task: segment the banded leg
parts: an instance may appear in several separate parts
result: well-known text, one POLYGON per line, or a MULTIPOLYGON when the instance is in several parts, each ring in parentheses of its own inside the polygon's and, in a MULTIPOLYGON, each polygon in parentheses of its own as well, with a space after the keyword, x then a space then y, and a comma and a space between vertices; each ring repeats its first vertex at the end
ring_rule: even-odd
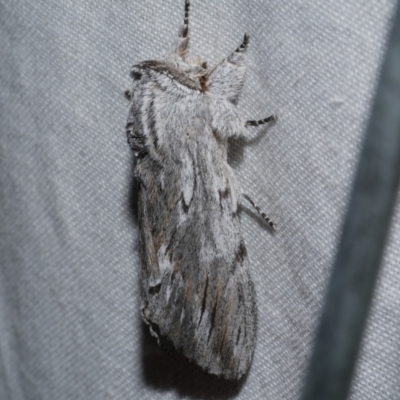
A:
POLYGON ((255 126, 255 127, 266 124, 266 123, 271 122, 275 122, 277 119, 278 118, 276 114, 274 114, 264 119, 256 121, 257 120, 250 120, 246 121, 246 127, 251 126, 255 126))
POLYGON ((250 203, 256 210, 259 214, 267 223, 272 230, 275 230, 276 228, 276 224, 261 210, 259 206, 257 206, 254 202, 247 194, 243 194, 243 195, 250 203))

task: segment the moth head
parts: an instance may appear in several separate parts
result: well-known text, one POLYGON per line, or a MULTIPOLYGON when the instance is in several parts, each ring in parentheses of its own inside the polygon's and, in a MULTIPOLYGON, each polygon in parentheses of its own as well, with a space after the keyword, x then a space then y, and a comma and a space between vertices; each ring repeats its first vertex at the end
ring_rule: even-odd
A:
POLYGON ((186 62, 190 69, 196 77, 205 77, 208 73, 208 66, 207 61, 197 56, 190 56, 192 57, 187 57, 186 62))
POLYGON ((176 54, 172 54, 167 56, 167 62, 182 73, 188 76, 192 79, 197 80, 204 80, 209 73, 208 68, 207 61, 199 57, 195 56, 182 57, 176 54))

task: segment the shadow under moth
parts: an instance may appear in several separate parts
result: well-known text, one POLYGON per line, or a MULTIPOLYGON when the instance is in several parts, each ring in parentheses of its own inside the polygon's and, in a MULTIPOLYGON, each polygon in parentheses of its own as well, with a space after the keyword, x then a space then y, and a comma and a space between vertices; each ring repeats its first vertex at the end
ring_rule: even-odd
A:
POLYGON ((131 103, 126 127, 127 139, 137 159, 135 170, 139 193, 139 211, 142 315, 154 336, 171 341, 175 348, 208 372, 231 380, 240 379, 249 368, 255 347, 257 318, 256 297, 245 244, 242 236, 238 210, 243 198, 247 199, 273 230, 273 223, 240 188, 232 170, 227 161, 228 139, 244 137, 248 129, 276 120, 274 115, 259 121, 243 119, 236 106, 245 78, 245 54, 250 37, 245 33, 242 44, 229 56, 212 69, 208 69, 207 62, 198 57, 188 56, 190 0, 186 0, 184 22, 173 51, 162 61, 145 61, 131 67, 134 88, 126 93, 131 103))

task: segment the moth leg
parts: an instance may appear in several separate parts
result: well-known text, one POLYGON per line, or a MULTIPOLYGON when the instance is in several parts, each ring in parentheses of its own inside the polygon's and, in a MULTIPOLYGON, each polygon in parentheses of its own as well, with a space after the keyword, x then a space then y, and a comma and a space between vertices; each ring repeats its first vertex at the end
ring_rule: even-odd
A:
POLYGON ((232 137, 238 138, 247 136, 246 133, 246 128, 250 126, 256 127, 277 120, 277 116, 273 115, 261 120, 250 120, 246 121, 241 115, 234 104, 219 97, 212 98, 212 106, 213 118, 211 124, 215 134, 222 138, 226 139, 232 137))
POLYGON ((131 99, 132 94, 130 90, 125 90, 124 93, 124 97, 128 100, 130 101, 131 99))
POLYGON ((276 114, 274 114, 262 120, 250 120, 246 121, 246 127, 251 126, 255 126, 255 127, 266 124, 266 123, 271 122, 275 122, 278 118, 276 114))
POLYGON ((215 134, 223 139, 227 139, 231 137, 239 138, 246 135, 246 120, 241 115, 233 103, 220 97, 212 97, 212 105, 210 108, 212 112, 212 119, 211 126, 215 134))
POLYGON ((259 206, 257 206, 254 202, 247 194, 243 194, 243 195, 250 203, 256 210, 259 214, 267 223, 272 230, 275 230, 276 228, 276 224, 261 210, 259 206))

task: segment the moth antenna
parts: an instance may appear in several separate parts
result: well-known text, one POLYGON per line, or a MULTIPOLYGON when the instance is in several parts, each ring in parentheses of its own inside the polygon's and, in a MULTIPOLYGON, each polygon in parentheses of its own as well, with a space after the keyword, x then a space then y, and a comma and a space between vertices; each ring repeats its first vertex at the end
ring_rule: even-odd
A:
POLYGON ((244 36, 243 41, 239 47, 234 51, 238 53, 244 52, 247 49, 249 41, 250 35, 247 33, 245 33, 244 36))
POLYGON ((184 23, 182 28, 180 37, 184 38, 188 37, 189 27, 189 16, 190 4, 190 0, 185 0, 185 10, 184 23))
POLYGON ((264 119, 256 121, 257 120, 250 120, 246 121, 246 127, 250 126, 254 126, 256 127, 265 124, 269 122, 275 122, 278 118, 276 114, 274 114, 264 119))
POLYGON ((238 46, 234 52, 229 55, 229 56, 225 59, 234 64, 236 64, 240 63, 240 60, 243 60, 243 53, 245 53, 247 49, 249 43, 250 35, 247 33, 245 33, 244 36, 242 43, 238 46))
POLYGON ((244 55, 240 53, 244 53, 247 49, 249 43, 250 35, 247 33, 245 33, 244 36, 242 43, 236 49, 236 50, 225 59, 236 64, 240 58, 240 61, 244 55))
POLYGON ((184 21, 183 25, 180 30, 178 43, 175 50, 175 53, 181 57, 184 58, 187 52, 189 44, 189 28, 190 4, 190 0, 185 0, 185 8, 184 21))

